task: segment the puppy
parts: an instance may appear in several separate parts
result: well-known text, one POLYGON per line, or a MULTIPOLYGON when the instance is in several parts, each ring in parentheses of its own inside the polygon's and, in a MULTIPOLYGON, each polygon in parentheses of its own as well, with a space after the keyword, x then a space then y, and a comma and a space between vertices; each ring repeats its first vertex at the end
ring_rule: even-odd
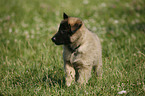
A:
POLYGON ((86 84, 90 78, 91 76, 91 70, 94 69, 98 76, 101 77, 102 75, 102 51, 100 41, 97 35, 93 33, 86 28, 84 24, 79 18, 71 17, 70 17, 64 13, 63 14, 63 19, 60 24, 58 32, 52 37, 52 41, 57 45, 64 45, 63 49, 63 53, 64 67, 66 74, 66 85, 69 86, 75 81, 81 84, 86 84))

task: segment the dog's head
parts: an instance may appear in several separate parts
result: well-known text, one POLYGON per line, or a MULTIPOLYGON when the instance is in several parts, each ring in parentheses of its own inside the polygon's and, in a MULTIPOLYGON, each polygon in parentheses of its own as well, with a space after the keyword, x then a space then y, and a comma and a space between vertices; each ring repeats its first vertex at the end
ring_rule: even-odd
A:
POLYGON ((61 44, 67 45, 72 43, 73 41, 71 39, 72 36, 80 29, 82 25, 82 21, 79 19, 74 17, 70 17, 64 13, 63 14, 63 19, 60 24, 58 32, 52 37, 52 41, 57 45, 63 45, 61 44))

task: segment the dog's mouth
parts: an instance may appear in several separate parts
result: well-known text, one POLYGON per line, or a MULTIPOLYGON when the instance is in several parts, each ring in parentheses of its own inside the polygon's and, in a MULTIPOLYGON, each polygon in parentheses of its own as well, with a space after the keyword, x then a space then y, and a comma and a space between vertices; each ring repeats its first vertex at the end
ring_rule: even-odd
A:
POLYGON ((57 45, 67 45, 71 43, 70 39, 70 35, 67 33, 69 32, 59 31, 50 39, 57 45))
POLYGON ((58 40, 54 37, 52 37, 51 40, 57 45, 67 45, 71 44, 70 40, 65 39, 67 40, 58 40))
POLYGON ((56 38, 57 37, 52 37, 51 40, 57 45, 62 45, 63 43, 57 41, 56 38))

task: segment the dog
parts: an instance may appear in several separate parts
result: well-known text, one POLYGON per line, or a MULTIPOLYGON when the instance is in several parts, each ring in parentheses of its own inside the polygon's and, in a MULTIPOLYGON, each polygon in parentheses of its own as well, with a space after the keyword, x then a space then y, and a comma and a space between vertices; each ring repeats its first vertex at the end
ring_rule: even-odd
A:
POLYGON ((81 19, 75 17, 71 17, 64 13, 63 14, 63 19, 60 24, 58 32, 51 38, 53 42, 57 45, 64 45, 63 48, 63 53, 64 67, 66 75, 66 85, 69 86, 76 81, 77 82, 80 84, 86 84, 91 77, 91 70, 94 69, 93 73, 94 72, 100 77, 102 77, 102 50, 100 41, 98 37, 95 33, 93 33, 87 29, 81 19))

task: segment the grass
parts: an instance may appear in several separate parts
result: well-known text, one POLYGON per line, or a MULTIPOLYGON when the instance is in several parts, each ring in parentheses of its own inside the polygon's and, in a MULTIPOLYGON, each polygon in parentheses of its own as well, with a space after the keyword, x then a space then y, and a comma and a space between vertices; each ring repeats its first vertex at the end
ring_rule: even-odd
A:
POLYGON ((106 96, 114 96, 119 95, 118 92, 124 90, 128 93, 122 94, 129 96, 145 96, 145 29, 145 14, 144 16, 145 2, 142 0, 77 0, 69 1, 71 0, 62 0, 64 1, 56 0, 0 0, 0 67, 0 95, 4 96, 11 95, 20 96, 41 95, 45 96, 52 95, 63 95, 82 96, 86 95, 93 96, 91 95, 97 96, 101 95, 106 96), (62 19, 62 13, 65 12, 71 16, 80 17, 84 22, 87 27, 94 32, 99 36, 102 42, 103 54, 103 71, 104 71, 102 80, 98 80, 94 74, 86 86, 80 86, 76 84, 66 88, 64 81, 64 75, 62 55, 62 47, 54 45, 50 39, 57 31, 59 23, 62 19))

